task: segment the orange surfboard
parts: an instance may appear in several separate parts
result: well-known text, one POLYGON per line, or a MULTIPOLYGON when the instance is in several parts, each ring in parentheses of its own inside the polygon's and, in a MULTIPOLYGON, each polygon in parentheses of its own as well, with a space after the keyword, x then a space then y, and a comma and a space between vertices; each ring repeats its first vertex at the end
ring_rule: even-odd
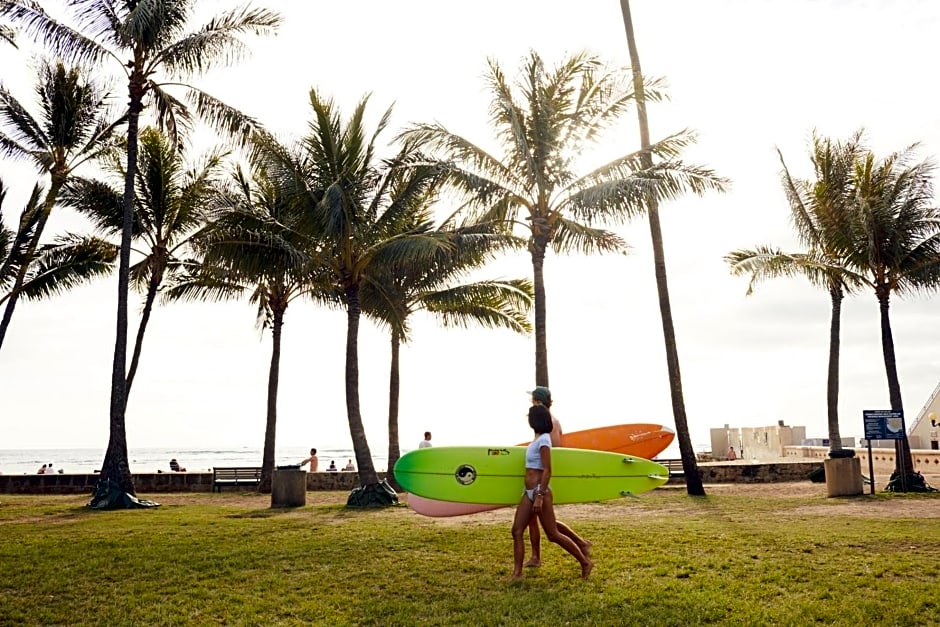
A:
MULTIPOLYGON (((634 423, 602 427, 562 434, 561 447, 614 452, 650 460, 667 448, 676 436, 674 431, 662 425, 643 423, 634 423)), ((492 505, 460 503, 430 499, 409 494, 408 503, 416 513, 431 517, 450 517, 478 513, 504 507, 503 505, 492 505)))

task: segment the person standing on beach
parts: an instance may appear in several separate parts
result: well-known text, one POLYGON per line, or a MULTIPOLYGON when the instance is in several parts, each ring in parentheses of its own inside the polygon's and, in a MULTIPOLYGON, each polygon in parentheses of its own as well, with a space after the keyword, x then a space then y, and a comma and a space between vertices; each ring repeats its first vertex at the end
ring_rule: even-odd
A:
POLYGON ((310 456, 306 459, 300 462, 299 466, 302 467, 309 463, 310 465, 309 472, 317 472, 318 468, 317 448, 310 448, 310 456))
POLYGON ((581 567, 581 579, 587 579, 595 565, 590 559, 591 543, 583 539, 568 527, 564 533, 555 518, 550 485, 552 470, 551 439, 552 417, 547 407, 540 404, 529 407, 528 421, 536 437, 526 448, 524 490, 516 510, 512 527, 513 547, 513 568, 511 579, 515 581, 522 578, 525 553, 524 534, 532 519, 537 517, 541 523, 548 539, 557 544, 578 560, 581 567))
POLYGON ((431 432, 427 431, 424 434, 424 439, 419 444, 419 448, 427 448, 432 446, 431 441, 431 432))

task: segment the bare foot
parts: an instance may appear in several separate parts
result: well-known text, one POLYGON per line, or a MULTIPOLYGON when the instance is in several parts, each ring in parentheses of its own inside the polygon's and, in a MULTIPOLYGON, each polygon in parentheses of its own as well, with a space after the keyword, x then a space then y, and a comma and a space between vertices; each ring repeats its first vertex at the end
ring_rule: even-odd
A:
POLYGON ((521 571, 519 572, 513 572, 510 577, 510 582, 517 582, 522 580, 523 579, 523 575, 521 571))
POLYGON ((590 559, 591 553, 592 543, 589 541, 584 541, 582 545, 579 547, 581 551, 586 558, 590 559))
POLYGON ((589 576, 594 567, 594 563, 590 561, 586 562, 588 563, 582 565, 582 571, 581 578, 585 580, 588 579, 589 576))
POLYGON ((542 562, 538 559, 532 558, 525 563, 524 566, 529 568, 536 567, 540 567, 542 562))

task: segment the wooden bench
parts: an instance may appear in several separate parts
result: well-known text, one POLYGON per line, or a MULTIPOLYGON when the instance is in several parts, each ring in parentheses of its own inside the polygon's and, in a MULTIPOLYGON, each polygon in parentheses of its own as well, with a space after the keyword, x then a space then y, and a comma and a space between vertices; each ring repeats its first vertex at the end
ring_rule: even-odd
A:
POLYGON ((216 491, 221 492, 223 486, 252 486, 256 487, 260 484, 261 472, 261 467, 213 467, 213 475, 212 492, 216 491))

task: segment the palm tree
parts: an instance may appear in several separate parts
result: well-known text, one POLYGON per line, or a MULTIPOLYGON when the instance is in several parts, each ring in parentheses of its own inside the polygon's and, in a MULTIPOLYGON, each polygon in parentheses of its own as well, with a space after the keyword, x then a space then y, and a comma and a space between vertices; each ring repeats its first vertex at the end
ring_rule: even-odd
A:
MULTIPOLYGON (((215 150, 190 169, 186 169, 184 155, 164 134, 153 128, 147 128, 140 133, 138 165, 135 169, 135 223, 133 235, 142 259, 130 268, 130 276, 135 288, 143 292, 145 297, 131 362, 125 385, 125 400, 128 396, 139 365, 143 340, 157 294, 165 280, 183 271, 189 251, 189 241, 207 221, 206 208, 217 192, 217 185, 224 154, 215 150)), ((120 233, 123 225, 122 189, 105 181, 75 176, 67 183, 62 203, 88 217, 99 230, 112 235, 120 233)), ((115 151, 106 165, 117 181, 123 181, 125 171, 120 157, 115 151)))
MULTIPOLYGON (((874 291, 880 310, 881 336, 891 409, 904 413, 889 313, 891 295, 936 290, 940 284, 940 210, 935 205, 932 179, 936 164, 930 159, 917 161, 917 144, 878 160, 870 150, 856 159, 853 174, 854 195, 849 235, 841 244, 847 263, 863 276, 865 284, 874 291)), ((907 433, 904 429, 903 438, 897 443, 896 474, 901 490, 907 491, 913 464, 907 433)))
POLYGON ((259 327, 272 329, 272 350, 268 381, 267 406, 260 491, 270 492, 274 466, 279 376, 282 332, 286 311, 290 303, 302 297, 309 297, 336 306, 336 298, 330 298, 328 289, 320 289, 321 284, 327 284, 321 268, 311 267, 311 258, 295 253, 303 243, 289 226, 294 218, 293 208, 274 178, 269 176, 261 163, 254 163, 250 179, 239 167, 233 175, 233 181, 217 199, 212 224, 193 241, 201 256, 202 263, 188 265, 189 272, 175 276, 163 296, 170 300, 217 300, 235 298, 249 293, 251 303, 256 305, 259 327))
MULTIPOLYGON (((683 396, 677 344, 668 289, 663 241, 659 215, 659 203, 662 198, 659 193, 649 193, 646 198, 654 260, 654 266, 662 323, 673 412, 687 487, 687 494, 699 497, 705 494, 691 441, 683 396)), ((654 166, 654 153, 651 145, 646 105, 647 97, 633 25, 629 0, 620 0, 637 103, 637 113, 642 150, 641 159, 642 166, 648 169, 654 166)))
POLYGON ((376 155, 376 142, 388 124, 392 109, 385 111, 371 135, 364 125, 368 95, 360 101, 349 118, 343 122, 333 101, 325 99, 314 89, 309 95, 314 117, 309 124, 310 131, 300 142, 300 156, 284 155, 273 141, 262 147, 268 159, 281 163, 285 174, 283 184, 296 186, 295 196, 304 219, 294 227, 308 239, 302 252, 313 260, 315 266, 327 269, 335 292, 342 296, 347 318, 345 381, 347 416, 362 490, 350 495, 349 505, 369 504, 369 494, 379 483, 363 426, 359 398, 358 334, 362 310, 360 292, 365 284, 381 281, 386 268, 396 264, 407 265, 433 259, 438 252, 451 246, 447 237, 433 231, 429 213, 416 216, 414 206, 440 178, 441 169, 432 165, 418 165, 417 147, 408 142, 391 160, 380 161, 376 155))
MULTIPOLYGON (((392 469, 400 456, 400 446, 398 424, 400 388, 400 346, 409 339, 408 319, 413 313, 423 310, 440 320, 445 327, 466 327, 473 323, 489 328, 504 328, 520 333, 530 333, 532 328, 527 317, 533 298, 533 289, 530 281, 524 279, 463 281, 469 273, 483 265, 493 252, 515 243, 512 239, 493 232, 489 225, 454 226, 448 219, 436 230, 453 241, 453 249, 441 250, 432 262, 419 265, 395 266, 387 268, 387 274, 376 283, 369 283, 362 291, 363 311, 389 326, 391 343, 388 428, 389 432, 388 468, 392 469)), ((394 477, 388 473, 389 482, 395 487, 394 477)))
POLYGON ((0 276, 9 275, 14 264, 16 269, 0 326, 0 347, 3 342, 28 272, 37 252, 45 227, 62 187, 77 168, 111 147, 113 133, 123 119, 109 118, 107 101, 110 95, 78 68, 69 68, 60 62, 55 64, 43 62, 39 65, 36 92, 40 114, 34 117, 5 87, 0 86, 0 155, 32 161, 42 173, 49 175, 49 187, 41 202, 31 204, 32 209, 22 213, 12 247, 18 256, 6 255, 0 268, 0 276))
POLYGON ((163 2, 72 0, 69 5, 76 8, 77 30, 52 18, 35 0, 0 0, 0 12, 26 33, 40 39, 51 53, 63 58, 88 62, 100 66, 105 60, 113 60, 127 77, 128 93, 127 165, 123 196, 123 219, 118 280, 118 302, 110 404, 110 439, 100 474, 102 485, 111 480, 123 491, 134 495, 133 479, 128 466, 125 421, 126 390, 127 310, 131 245, 135 197, 134 170, 137 163, 137 143, 140 115, 148 104, 155 111, 159 123, 175 138, 178 130, 190 125, 191 115, 183 102, 168 91, 168 87, 177 87, 192 104, 198 116, 220 131, 245 138, 258 127, 254 120, 191 85, 179 82, 159 82, 162 71, 174 77, 201 74, 218 65, 230 63, 248 51, 239 37, 245 33, 266 34, 274 32, 282 20, 278 13, 243 6, 216 17, 191 33, 184 30, 195 9, 196 0, 168 0, 163 2))
POLYGON ((751 275, 748 294, 752 293, 757 282, 780 277, 804 276, 813 285, 824 289, 830 294, 831 314, 827 393, 828 432, 831 457, 838 457, 842 449, 838 410, 841 308, 844 297, 860 286, 863 279, 846 267, 835 244, 832 231, 851 210, 853 170, 856 158, 861 154, 860 135, 856 135, 846 143, 835 143, 814 135, 810 157, 814 167, 815 180, 793 179, 781 154, 777 151, 783 168, 781 177, 791 210, 791 220, 800 242, 808 249, 804 252, 790 253, 768 246, 737 250, 725 256, 733 275, 751 275))
POLYGON ((14 30, 8 26, 0 23, 0 40, 4 41, 16 48, 15 36, 16 34, 14 30))
MULTIPOLYGON (((666 198, 690 188, 698 192, 723 185, 710 171, 668 162, 652 168, 640 169, 641 154, 627 154, 580 176, 575 170, 578 156, 620 118, 634 100, 634 93, 617 72, 605 71, 597 58, 583 53, 571 56, 554 69, 547 68, 539 55, 532 50, 522 66, 519 81, 511 85, 498 63, 490 59, 487 83, 492 94, 490 117, 503 154, 498 157, 438 124, 417 124, 403 135, 428 147, 444 162, 451 163, 450 181, 468 200, 468 208, 479 222, 493 221, 509 227, 521 223, 528 231, 528 246, 533 268, 535 335, 535 384, 549 386, 544 275, 544 258, 550 245, 556 252, 624 252, 627 246, 616 233, 591 226, 596 222, 621 222, 643 212, 642 198, 651 189, 666 198)), ((692 138, 680 133, 649 148, 664 157, 674 157, 692 138)), ((658 96, 658 82, 649 83, 650 97, 658 96)))

